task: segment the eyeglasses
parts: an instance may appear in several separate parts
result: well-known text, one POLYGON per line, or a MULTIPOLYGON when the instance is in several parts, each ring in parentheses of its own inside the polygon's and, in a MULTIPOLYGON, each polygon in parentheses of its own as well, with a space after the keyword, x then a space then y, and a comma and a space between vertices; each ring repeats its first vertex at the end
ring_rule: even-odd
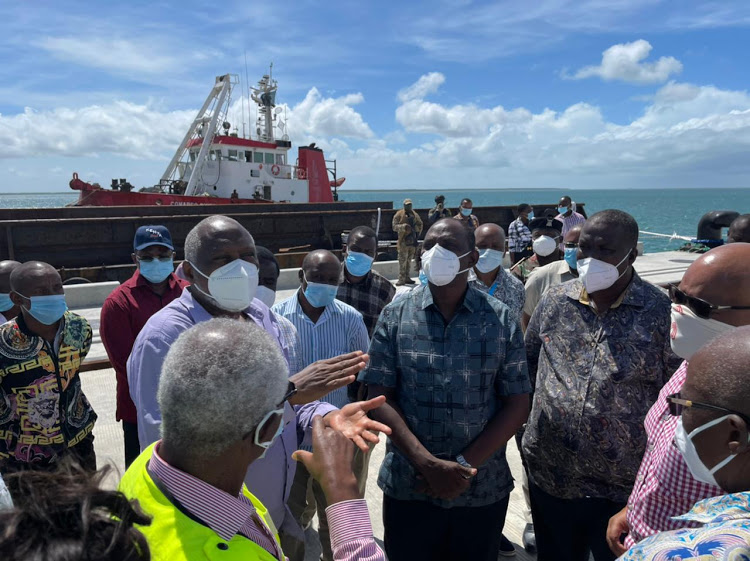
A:
POLYGON ((150 256, 136 257, 138 261, 146 263, 150 263, 157 259, 160 262, 164 263, 168 262, 172 260, 172 255, 168 256, 152 257, 150 256))
POLYGON ((685 305, 697 316, 703 319, 710 319, 710 315, 713 311, 724 310, 749 310, 750 306, 718 306, 696 297, 690 296, 678 288, 677 285, 671 284, 669 287, 669 296, 672 302, 679 305, 685 305))
POLYGON ((750 417, 747 416, 739 412, 715 405, 692 401, 681 398, 680 392, 667 396, 670 416, 681 416, 684 408, 689 408, 700 409, 737 415, 750 425, 750 417))
POLYGON ((567 248, 578 248, 578 244, 574 242, 564 242, 564 247, 567 248))

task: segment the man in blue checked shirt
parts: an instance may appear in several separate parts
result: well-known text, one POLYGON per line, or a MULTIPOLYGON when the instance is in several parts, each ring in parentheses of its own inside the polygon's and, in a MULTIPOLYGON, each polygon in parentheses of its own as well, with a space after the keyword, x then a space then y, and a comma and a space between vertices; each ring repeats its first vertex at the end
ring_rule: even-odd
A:
POLYGON ((505 456, 505 445, 528 416, 530 386, 520 325, 504 303, 468 284, 468 273, 479 260, 473 232, 454 219, 440 220, 426 234, 421 262, 429 284, 417 287, 385 308, 376 327, 370 349, 370 364, 358 379, 368 385, 368 396, 386 395, 387 402, 371 415, 392 428, 378 482, 384 493, 383 514, 386 552, 390 561, 421 559, 496 559, 513 480, 505 456))
MULTIPOLYGON (((341 275, 341 265, 339 259, 328 250, 316 250, 305 256, 299 275, 301 287, 293 296, 275 305, 273 311, 291 322, 297 330, 299 337, 299 355, 301 367, 345 353, 360 351, 366 353, 369 345, 369 336, 361 313, 347 304, 336 299, 341 275)), ((319 519, 319 533, 324 561, 333 561, 325 509, 327 505, 325 495, 319 484, 311 480, 309 473, 302 466, 298 466, 288 503, 291 511, 304 526, 310 521, 316 509, 319 519), (308 503, 308 485, 311 485, 315 502, 308 503)), ((320 399, 340 408, 350 403, 346 387, 341 387, 320 399)), ((355 474, 360 480, 364 469, 362 463, 355 465, 355 474)), ((296 554, 287 552, 291 561, 295 561, 296 554)))

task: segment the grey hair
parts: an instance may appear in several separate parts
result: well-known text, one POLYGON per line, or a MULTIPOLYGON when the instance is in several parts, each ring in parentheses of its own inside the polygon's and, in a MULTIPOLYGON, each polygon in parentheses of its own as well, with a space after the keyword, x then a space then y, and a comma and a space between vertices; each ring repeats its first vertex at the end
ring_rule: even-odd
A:
POLYGON ((246 231, 246 229, 238 222, 232 218, 221 215, 213 215, 204 219, 193 227, 188 234, 185 240, 184 246, 185 260, 193 264, 199 261, 199 256, 201 252, 203 244, 207 241, 209 233, 213 230, 220 230, 225 228, 227 224, 235 226, 246 231))
POLYGON ((172 345, 163 364, 157 397, 162 417, 161 434, 163 439, 192 457, 215 456, 243 438, 282 400, 288 386, 288 367, 278 346, 264 330, 251 322, 222 318, 216 318, 199 324, 182 333, 172 345))

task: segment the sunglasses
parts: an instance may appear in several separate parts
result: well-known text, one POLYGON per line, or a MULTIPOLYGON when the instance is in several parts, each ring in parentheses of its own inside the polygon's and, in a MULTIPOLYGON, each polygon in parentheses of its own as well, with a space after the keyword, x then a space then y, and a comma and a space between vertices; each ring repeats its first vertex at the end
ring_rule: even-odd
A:
POLYGON ((684 408, 690 408, 707 410, 727 414, 733 414, 738 416, 741 418, 750 426, 750 417, 739 412, 715 405, 692 401, 681 398, 680 392, 667 396, 670 416, 681 416, 684 408))
POLYGON ((710 319, 710 315, 713 311, 724 310, 749 310, 750 306, 720 306, 712 304, 704 300, 688 295, 677 287, 677 285, 671 284, 669 287, 669 297, 672 302, 679 305, 685 305, 697 316, 703 319, 710 319))
POLYGON ((297 393, 297 389, 294 383, 290 381, 288 385, 287 391, 280 402, 277 405, 278 408, 281 408, 285 402, 289 400, 293 396, 297 393))
POLYGON ((578 248, 578 244, 574 242, 564 242, 564 247, 567 248, 578 248))

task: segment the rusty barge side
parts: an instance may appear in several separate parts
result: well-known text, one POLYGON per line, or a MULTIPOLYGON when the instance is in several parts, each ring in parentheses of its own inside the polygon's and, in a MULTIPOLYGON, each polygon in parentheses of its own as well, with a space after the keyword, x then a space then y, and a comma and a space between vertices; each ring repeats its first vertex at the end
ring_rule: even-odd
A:
MULTIPOLYGON (((121 207, 107 210, 108 217, 101 217, 101 209, 85 208, 0 210, 0 259, 14 259, 19 261, 42 260, 60 269, 64 279, 81 276, 91 281, 126 280, 132 273, 132 240, 138 226, 157 223, 169 228, 174 240, 178 260, 184 259, 183 246, 188 232, 202 219, 213 214, 224 214, 237 220, 251 232, 257 244, 265 246, 281 257, 282 268, 298 266, 307 251, 316 248, 339 250, 341 246, 341 234, 359 225, 366 225, 378 230, 378 206, 380 206, 380 240, 395 240, 396 236, 390 227, 395 211, 391 202, 383 203, 336 203, 335 210, 324 210, 329 204, 311 210, 311 205, 224 205, 216 208, 212 205, 176 209, 167 207, 121 207)), ((475 207, 475 212, 481 223, 494 222, 506 229, 515 216, 515 206, 475 207)), ((534 205, 539 215, 555 205, 534 205)), ((417 209, 427 225, 427 209, 417 209)), ((394 258, 385 249, 380 259, 394 258)))

